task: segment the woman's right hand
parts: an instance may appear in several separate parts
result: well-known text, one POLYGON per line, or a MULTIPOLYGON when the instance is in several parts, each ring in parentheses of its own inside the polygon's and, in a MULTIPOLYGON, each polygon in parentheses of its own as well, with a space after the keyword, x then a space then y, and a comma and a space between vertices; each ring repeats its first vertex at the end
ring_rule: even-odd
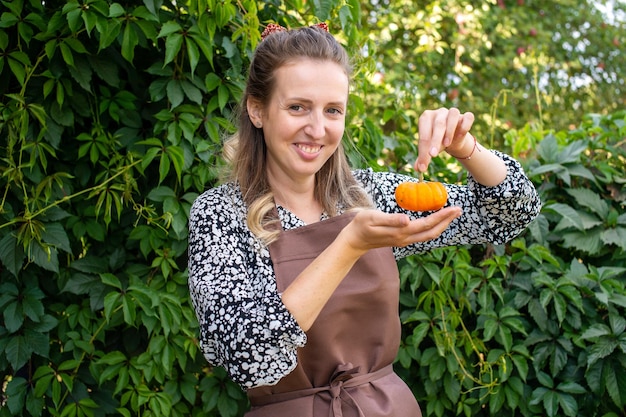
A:
POLYGON ((461 207, 451 206, 442 209, 425 217, 411 220, 406 214, 398 213, 387 213, 377 210, 363 210, 357 213, 353 220, 343 229, 339 236, 355 251, 364 253, 371 249, 382 247, 402 247, 413 243, 431 240, 439 236, 449 226, 452 221, 460 216, 462 212, 461 207))

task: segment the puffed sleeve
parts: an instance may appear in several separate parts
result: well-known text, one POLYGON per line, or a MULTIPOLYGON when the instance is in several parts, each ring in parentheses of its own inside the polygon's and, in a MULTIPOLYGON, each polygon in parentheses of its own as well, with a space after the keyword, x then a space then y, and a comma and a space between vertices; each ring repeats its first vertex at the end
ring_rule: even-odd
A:
POLYGON ((223 366, 233 380, 245 389, 265 385, 273 385, 294 369, 297 363, 296 349, 306 343, 306 335, 283 304, 277 289, 269 253, 250 233, 240 212, 244 202, 236 197, 238 189, 231 185, 224 185, 206 192, 196 199, 190 210, 188 260, 190 294, 200 326, 200 345, 206 359, 214 366, 223 366))
MULTIPOLYGON (((507 176, 503 182, 493 187, 484 186, 475 181, 469 174, 466 185, 445 184, 448 194, 447 206, 460 206, 463 210, 462 216, 454 221, 438 238, 425 242, 421 242, 401 248, 393 248, 397 258, 427 251, 436 247, 484 243, 503 244, 518 236, 538 215, 541 209, 541 202, 535 187, 527 177, 518 161, 503 153, 491 150, 504 161, 507 167, 507 176)), ((400 182, 418 180, 413 177, 395 173, 366 170, 357 172, 355 176, 369 193, 378 209, 388 212, 403 212, 414 218, 426 216, 430 212, 417 212, 407 211, 399 207, 395 201, 395 189, 400 182)))

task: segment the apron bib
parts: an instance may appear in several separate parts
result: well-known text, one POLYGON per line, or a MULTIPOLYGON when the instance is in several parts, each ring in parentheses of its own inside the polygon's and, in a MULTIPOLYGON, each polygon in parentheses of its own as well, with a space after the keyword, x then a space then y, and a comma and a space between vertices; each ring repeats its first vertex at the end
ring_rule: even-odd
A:
MULTIPOLYGON (((247 392, 252 407, 245 417, 421 417, 420 409, 410 389, 393 371, 392 364, 397 354, 401 335, 401 328, 398 314, 399 296, 399 279, 397 266, 391 248, 380 248, 369 251, 359 259, 335 291, 308 332, 306 346, 298 350, 298 364, 295 370, 274 385, 254 388, 247 392)), ((355 213, 346 213, 339 216, 282 232, 278 240, 271 244, 269 248, 279 292, 283 292, 299 274, 335 239, 338 234, 352 219, 355 213)))

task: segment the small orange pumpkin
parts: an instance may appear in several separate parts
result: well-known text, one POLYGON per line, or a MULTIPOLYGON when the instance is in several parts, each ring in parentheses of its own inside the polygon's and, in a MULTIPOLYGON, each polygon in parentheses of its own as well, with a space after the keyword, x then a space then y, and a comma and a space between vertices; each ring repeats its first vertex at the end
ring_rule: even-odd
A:
POLYGON ((395 197, 398 205, 406 210, 417 211, 431 211, 440 209, 447 203, 447 192, 444 185, 439 182, 421 182, 403 182, 398 185, 395 191, 395 197))

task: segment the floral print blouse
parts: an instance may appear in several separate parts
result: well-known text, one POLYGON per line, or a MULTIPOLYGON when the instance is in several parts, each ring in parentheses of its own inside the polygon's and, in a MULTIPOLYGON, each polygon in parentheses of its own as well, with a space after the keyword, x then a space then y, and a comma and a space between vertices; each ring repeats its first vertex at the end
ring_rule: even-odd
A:
MULTIPOLYGON (((295 368, 297 361, 297 349, 307 343, 306 335, 283 304, 277 289, 269 250, 251 233, 246 224, 246 210, 239 187, 234 183, 226 183, 205 192, 196 199, 190 212, 188 261, 190 294, 200 325, 200 343, 203 354, 211 365, 225 367, 232 379, 245 389, 276 383, 295 368)), ((539 196, 517 161, 497 151, 492 150, 506 162, 508 170, 507 178, 496 187, 484 187, 468 176, 467 185, 446 185, 448 193, 448 205, 460 205, 464 212, 436 239, 393 249, 396 259, 424 252, 437 247, 488 242, 495 244, 505 243, 520 234, 539 212, 541 207, 539 196)), ((354 170, 354 175, 371 197, 376 207, 384 212, 404 212, 413 217, 425 216, 429 213, 405 211, 397 206, 394 195, 395 188, 401 182, 414 179, 401 174, 367 170, 354 170)), ((278 211, 284 230, 304 226, 304 222, 279 205, 278 211)))

